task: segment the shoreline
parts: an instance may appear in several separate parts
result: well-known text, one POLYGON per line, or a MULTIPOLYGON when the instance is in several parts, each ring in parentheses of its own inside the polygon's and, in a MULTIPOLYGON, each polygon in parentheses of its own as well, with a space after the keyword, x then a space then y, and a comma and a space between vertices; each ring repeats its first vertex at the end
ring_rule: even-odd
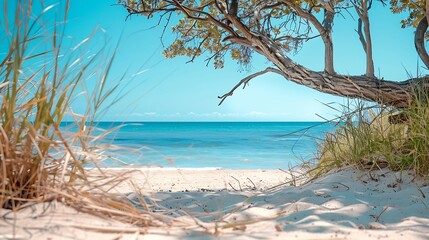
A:
MULTIPOLYGON (((114 175, 120 173, 129 175, 130 179, 133 179, 133 188, 138 187, 140 191, 149 192, 167 192, 196 191, 206 190, 215 191, 242 191, 246 190, 251 191, 264 191, 279 185, 287 184, 291 179, 296 178, 302 179, 298 171, 294 171, 255 169, 241 169, 201 168, 109 168, 103 168, 100 170, 109 175, 114 175)), ((133 192, 132 187, 125 183, 121 183, 114 189, 119 193, 133 192)))
MULTIPOLYGON (((104 171, 131 171, 135 170, 142 171, 182 171, 180 170, 187 171, 250 171, 263 171, 261 172, 267 171, 265 172, 280 171, 285 172, 290 171, 281 168, 273 169, 261 169, 263 168, 251 169, 242 168, 240 169, 233 168, 211 167, 100 167, 99 169, 103 170, 104 171)), ((98 169, 95 167, 89 167, 83 169, 87 170, 98 169)), ((297 168, 292 168, 295 169, 297 168)))

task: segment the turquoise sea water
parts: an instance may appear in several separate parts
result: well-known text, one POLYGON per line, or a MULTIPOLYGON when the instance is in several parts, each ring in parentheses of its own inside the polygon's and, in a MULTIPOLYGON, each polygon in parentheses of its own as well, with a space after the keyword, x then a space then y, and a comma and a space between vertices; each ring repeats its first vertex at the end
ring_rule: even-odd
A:
MULTIPOLYGON (((97 125, 101 129, 107 129, 124 124, 118 131, 107 136, 104 142, 110 142, 120 147, 119 151, 114 148, 106 150, 118 155, 121 160, 127 163, 166 167, 201 168, 210 167, 234 169, 273 169, 284 168, 301 163, 302 161, 314 158, 317 150, 317 141, 321 139, 327 131, 332 131, 335 127, 331 124, 316 122, 166 122, 122 123, 102 122, 97 125)), ((113 162, 107 161, 106 165, 117 166, 113 162)))

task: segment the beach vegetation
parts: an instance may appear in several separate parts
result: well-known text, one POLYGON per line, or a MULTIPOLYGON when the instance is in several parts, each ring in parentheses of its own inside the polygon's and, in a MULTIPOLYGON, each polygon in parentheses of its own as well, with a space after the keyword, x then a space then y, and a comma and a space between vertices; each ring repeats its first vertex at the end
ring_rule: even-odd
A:
POLYGON ((48 201, 60 201, 79 210, 144 226, 150 225, 152 217, 145 214, 146 209, 120 195, 109 192, 116 185, 127 180, 127 170, 120 175, 110 174, 97 167, 99 162, 107 158, 103 153, 103 145, 98 145, 100 137, 93 134, 95 120, 117 99, 113 94, 120 83, 120 79, 112 83, 109 73, 116 55, 105 53, 101 48, 94 53, 90 53, 89 47, 94 34, 80 42, 76 43, 65 36, 69 2, 62 2, 56 5, 46 6, 23 0, 10 4, 6 0, 3 5, 2 34, 0 45, 5 52, 1 52, 0 68, 0 207, 16 211, 32 204, 48 201), (72 111, 77 98, 87 99, 86 106, 78 112, 72 111), (61 124, 68 120, 74 127, 66 128, 61 124), (92 168, 86 168, 87 164, 91 164, 92 168), (15 11, 8 11, 9 7, 15 11))
POLYGON ((313 172, 322 173, 347 166, 353 166, 361 169, 374 170, 378 170, 387 167, 395 171, 412 170, 416 175, 429 177, 429 97, 424 91, 416 91, 414 95, 415 99, 410 107, 399 111, 396 109, 362 102, 358 101, 353 104, 343 105, 340 109, 342 113, 337 122, 338 129, 333 132, 327 134, 325 138, 319 145, 318 163, 313 172))

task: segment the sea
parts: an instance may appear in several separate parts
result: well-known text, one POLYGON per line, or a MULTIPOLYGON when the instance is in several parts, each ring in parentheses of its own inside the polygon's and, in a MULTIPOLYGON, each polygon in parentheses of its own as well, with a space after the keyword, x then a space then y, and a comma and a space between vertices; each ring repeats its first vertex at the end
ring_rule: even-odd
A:
POLYGON ((284 169, 314 160, 317 156, 318 144, 324 137, 326 133, 335 130, 336 126, 332 123, 316 122, 129 122, 125 123, 109 122, 100 122, 96 124, 97 129, 95 133, 100 134, 109 129, 116 129, 103 137, 99 144, 105 146, 102 153, 109 157, 100 165, 107 167, 140 166, 170 168, 213 168, 236 169, 284 169))

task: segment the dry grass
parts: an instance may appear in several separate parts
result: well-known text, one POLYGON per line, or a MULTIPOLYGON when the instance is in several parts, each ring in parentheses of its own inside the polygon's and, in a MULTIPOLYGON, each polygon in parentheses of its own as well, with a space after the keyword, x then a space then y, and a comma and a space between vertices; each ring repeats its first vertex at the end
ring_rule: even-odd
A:
POLYGON ((147 208, 137 206, 146 203, 135 203, 122 196, 109 193, 110 187, 128 179, 126 175, 116 176, 109 176, 100 169, 96 168, 97 164, 107 158, 100 153, 99 137, 92 137, 93 126, 96 116, 109 107, 108 103, 115 102, 110 98, 120 81, 113 85, 108 82, 109 72, 113 63, 114 55, 106 59, 101 51, 91 57, 86 57, 85 46, 91 41, 91 37, 78 44, 76 48, 63 47, 66 43, 63 37, 64 25, 58 22, 66 22, 69 3, 63 3, 57 6, 48 6, 40 13, 33 13, 32 1, 19 1, 10 7, 5 0, 4 15, 7 20, 3 25, 6 38, 1 39, 0 46, 7 46, 7 52, 0 58, 0 123, 0 207, 16 211, 33 203, 56 200, 61 201, 79 210, 141 226, 148 226, 157 224, 166 219, 149 213, 147 208), (81 115, 73 113, 72 104, 78 97, 87 99, 87 110, 81 115), (75 127, 72 132, 66 132, 60 123, 67 117, 72 120, 75 127), (89 162, 95 167, 90 175, 84 166, 89 162), (46 18, 57 17, 58 21, 48 26, 46 18), (15 8, 14 16, 10 16, 9 8, 15 8), (63 13, 51 13, 59 8, 63 9, 63 13))

